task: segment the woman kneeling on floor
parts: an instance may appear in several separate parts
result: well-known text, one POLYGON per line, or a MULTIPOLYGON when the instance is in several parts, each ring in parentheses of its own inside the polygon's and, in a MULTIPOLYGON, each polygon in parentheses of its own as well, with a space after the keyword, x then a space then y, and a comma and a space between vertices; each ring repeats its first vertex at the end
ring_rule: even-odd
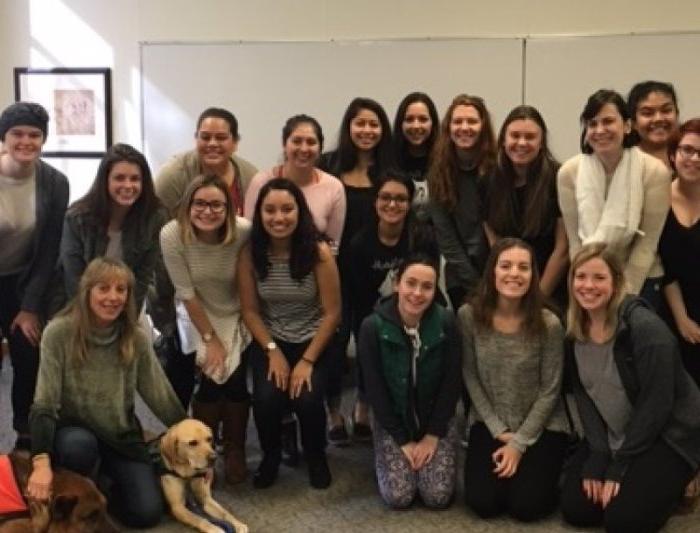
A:
POLYGON ((42 337, 40 366, 36 391, 30 417, 33 469, 28 484, 28 496, 41 500, 50 498, 53 475, 52 463, 85 475, 104 474, 112 481, 111 491, 106 494, 111 508, 124 525, 137 528, 154 527, 165 509, 158 477, 150 459, 134 409, 136 392, 164 424, 171 425, 185 418, 185 412, 170 386, 146 336, 137 323, 133 274, 122 262, 106 258, 97 258, 90 263, 81 278, 76 297, 62 313, 49 323, 42 337))
POLYGON ((427 507, 444 508, 450 504, 455 490, 457 461, 456 456, 456 429, 452 420, 460 390, 461 340, 453 315, 434 301, 438 278, 438 261, 423 254, 409 257, 398 269, 395 284, 395 294, 380 300, 373 314, 366 318, 361 326, 358 350, 368 400, 374 414, 373 434, 376 471, 381 496, 388 505, 395 508, 407 508, 418 493, 427 507))
POLYGON ((463 335, 464 357, 464 378, 471 401, 469 445, 464 469, 466 502, 480 517, 489 518, 505 512, 522 521, 536 520, 552 512, 558 501, 557 485, 567 446, 567 421, 560 396, 563 368, 563 329, 557 317, 542 307, 542 296, 533 250, 530 245, 517 238, 504 238, 494 244, 474 300, 460 309, 459 320, 463 335))
POLYGON ((643 299, 624 296, 625 278, 618 258, 606 244, 592 243, 582 248, 573 258, 569 280, 568 340, 565 351, 567 379, 571 382, 584 429, 585 441, 567 468, 562 493, 562 512, 565 520, 576 527, 604 526, 607 532, 654 532, 661 529, 682 498, 686 486, 698 470, 700 462, 700 391, 682 366, 677 342, 672 333, 643 299))

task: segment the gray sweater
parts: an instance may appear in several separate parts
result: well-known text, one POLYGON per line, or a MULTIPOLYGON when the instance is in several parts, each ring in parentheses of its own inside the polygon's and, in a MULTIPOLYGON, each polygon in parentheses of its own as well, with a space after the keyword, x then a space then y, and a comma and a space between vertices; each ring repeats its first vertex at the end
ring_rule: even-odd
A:
POLYGON ((547 332, 540 339, 529 338, 522 332, 507 334, 496 331, 476 331, 471 307, 468 303, 460 309, 458 314, 463 336, 463 375, 471 401, 470 420, 483 421, 494 438, 505 432, 513 432, 512 446, 522 452, 537 441, 543 430, 567 432, 568 426, 560 394, 563 371, 563 329, 557 317, 551 312, 542 310, 547 332))

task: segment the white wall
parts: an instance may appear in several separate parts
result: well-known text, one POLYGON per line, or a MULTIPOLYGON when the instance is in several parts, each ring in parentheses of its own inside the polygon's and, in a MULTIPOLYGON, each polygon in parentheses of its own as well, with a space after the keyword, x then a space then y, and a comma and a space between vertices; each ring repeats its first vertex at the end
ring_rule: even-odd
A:
MULTIPOLYGON (((693 0, 662 2, 655 0, 500 0, 495 2, 462 0, 255 0, 0 0, 0 33, 3 43, 0 59, 0 101, 5 105, 13 100, 12 68, 16 66, 44 67, 61 66, 107 66, 113 69, 113 103, 114 139, 141 145, 139 98, 139 41, 305 40, 489 36, 694 31, 700 30, 700 2, 693 0)), ((678 65, 686 65, 687 58, 678 65)))

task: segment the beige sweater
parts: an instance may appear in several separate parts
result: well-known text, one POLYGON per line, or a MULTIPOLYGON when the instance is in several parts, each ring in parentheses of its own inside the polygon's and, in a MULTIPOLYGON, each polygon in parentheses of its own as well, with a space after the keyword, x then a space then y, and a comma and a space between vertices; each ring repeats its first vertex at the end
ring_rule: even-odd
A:
MULTIPOLYGON (((628 249, 618 251, 625 262, 625 274, 629 292, 637 295, 647 277, 659 277, 664 273, 657 253, 657 246, 670 205, 670 192, 671 174, 662 162, 647 154, 642 154, 644 198, 638 234, 633 240, 628 249)), ((558 173, 558 194, 560 207, 569 243, 569 251, 572 258, 582 245, 578 229, 578 211, 576 203, 576 178, 580 162, 583 157, 591 157, 584 154, 579 154, 566 161, 561 167, 558 173)))
MULTIPOLYGON (((172 217, 175 217, 179 205, 190 182, 202 172, 196 150, 192 150, 175 156, 162 167, 155 179, 155 192, 172 217)), ((236 177, 240 177, 241 198, 242 202, 251 179, 257 172, 256 167, 244 159, 234 154, 231 159, 235 169, 236 177)))

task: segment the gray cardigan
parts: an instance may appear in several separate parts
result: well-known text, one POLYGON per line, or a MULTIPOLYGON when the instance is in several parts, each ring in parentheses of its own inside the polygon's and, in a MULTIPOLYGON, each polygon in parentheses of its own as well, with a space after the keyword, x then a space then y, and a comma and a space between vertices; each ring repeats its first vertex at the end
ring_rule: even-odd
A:
POLYGON ((18 293, 21 310, 42 315, 46 315, 47 293, 58 256, 61 237, 61 230, 69 196, 69 184, 65 175, 42 160, 36 162, 36 222, 32 245, 32 255, 26 266, 19 275, 18 284, 18 293))
POLYGON ((609 448, 606 426, 594 403, 581 384, 574 355, 574 341, 569 339, 566 344, 566 376, 575 396, 585 435, 591 450, 583 471, 583 478, 621 481, 631 461, 662 439, 696 470, 700 465, 700 391, 681 364, 677 340, 664 323, 641 298, 628 297, 620 307, 613 348, 615 362, 625 391, 633 407, 632 415, 625 429, 625 438, 620 448, 614 454, 609 448))
POLYGON ((480 279, 487 252, 487 246, 480 211, 479 183, 480 177, 477 169, 466 171, 460 169, 457 179, 457 203, 452 211, 434 200, 429 202, 429 210, 434 226, 439 248, 446 261, 445 272, 445 279, 447 290, 460 287, 470 295, 480 279))
MULTIPOLYGON (((66 295, 69 300, 76 294, 80 277, 90 261, 105 254, 109 241, 106 229, 88 213, 78 212, 71 207, 66 215, 63 227, 60 258, 66 295)), ((124 225, 122 236, 122 260, 134 273, 136 284, 135 292, 137 309, 140 309, 144 301, 148 287, 153 282, 154 272, 160 253, 159 239, 160 231, 168 215, 163 207, 148 217, 145 227, 138 226, 134 223, 124 225)))

